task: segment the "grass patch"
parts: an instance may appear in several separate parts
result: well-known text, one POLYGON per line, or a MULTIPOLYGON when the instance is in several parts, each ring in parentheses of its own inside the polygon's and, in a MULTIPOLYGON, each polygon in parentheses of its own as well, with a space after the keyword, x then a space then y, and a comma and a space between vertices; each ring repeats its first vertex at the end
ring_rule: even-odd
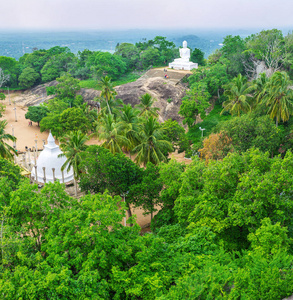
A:
POLYGON ((130 73, 123 75, 118 79, 113 81, 113 85, 116 86, 122 85, 127 83, 136 81, 140 76, 141 78, 141 73, 140 73, 132 72, 134 73, 130 73))
POLYGON ((197 124, 188 131, 187 135, 190 140, 194 143, 200 142, 201 138, 201 131, 198 127, 205 128, 203 135, 203 137, 207 137, 211 134, 213 129, 219 122, 226 121, 232 118, 231 114, 225 115, 220 115, 221 112, 223 108, 220 104, 217 104, 207 117, 203 120, 203 122, 197 124))
MULTIPOLYGON (((113 85, 113 86, 117 86, 125 84, 131 82, 136 81, 141 75, 141 73, 135 72, 131 73, 128 73, 121 76, 120 77, 119 79, 115 80, 112 81, 113 85)), ((101 90, 101 85, 99 80, 93 79, 88 79, 84 80, 81 80, 80 83, 81 88, 86 88, 98 90, 101 90)))
MULTIPOLYGON (((9 92, 17 91, 20 90, 24 90, 28 88, 22 87, 10 87, 9 90, 9 92)), ((1 87, 0 90, 7 91, 8 91, 8 88, 6 87, 1 87)))
POLYGON ((81 80, 79 83, 81 88, 86 88, 90 89, 101 90, 101 86, 100 82, 94 79, 88 79, 84 80, 81 80))

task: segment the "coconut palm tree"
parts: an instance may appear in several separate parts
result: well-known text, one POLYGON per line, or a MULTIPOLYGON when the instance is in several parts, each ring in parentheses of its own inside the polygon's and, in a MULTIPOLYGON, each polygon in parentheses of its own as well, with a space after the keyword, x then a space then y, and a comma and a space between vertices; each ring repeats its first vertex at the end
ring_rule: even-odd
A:
POLYGON ((102 100, 101 103, 101 110, 100 112, 105 115, 106 114, 113 114, 115 118, 117 117, 123 105, 123 101, 121 99, 117 99, 113 98, 108 101, 107 102, 102 100))
POLYGON ((99 138, 100 139, 105 141, 102 145, 102 146, 110 150, 110 152, 114 154, 117 153, 121 153, 123 147, 129 147, 130 141, 126 138, 123 126, 124 125, 120 122, 115 122, 114 118, 115 117, 111 114, 107 115, 104 115, 100 118, 99 123, 97 127, 97 134, 99 138))
POLYGON ((254 100, 256 104, 260 104, 262 101, 263 96, 264 98, 265 92, 265 87, 269 81, 269 79, 266 74, 265 72, 263 73, 261 73, 259 77, 255 80, 253 82, 255 88, 254 95, 254 100))
POLYGON ((143 116, 147 117, 150 116, 157 117, 158 115, 157 110, 158 112, 159 108, 153 107, 152 107, 156 99, 153 99, 151 95, 147 93, 140 97, 140 104, 136 105, 135 107, 139 109, 141 111, 139 115, 139 116, 143 116))
POLYGON ((289 86, 291 85, 289 77, 286 72, 275 72, 272 76, 269 81, 266 85, 264 91, 263 101, 268 109, 267 113, 269 114, 272 119, 276 118, 276 127, 278 124, 282 119, 283 122, 288 121, 290 117, 293 113, 293 90, 289 86))
POLYGON ((106 103, 107 104, 109 113, 112 114, 109 104, 109 101, 115 99, 115 97, 113 96, 117 95, 117 92, 115 90, 111 81, 111 78, 108 76, 104 76, 106 77, 101 78, 101 82, 102 86, 101 89, 101 98, 104 99, 105 99, 106 103))
POLYGON ((152 162, 153 164, 157 164, 162 161, 166 161, 167 159, 166 154, 173 150, 172 144, 164 139, 164 134, 163 130, 154 117, 150 117, 143 122, 140 137, 140 142, 133 150, 134 153, 138 153, 135 160, 138 165, 143 164, 145 167, 148 162, 152 162))
POLYGON ((16 154, 17 156, 17 152, 15 149, 5 142, 6 141, 10 141, 15 142, 17 138, 5 132, 5 127, 7 126, 7 122, 6 120, 2 120, 1 122, 0 120, 0 156, 9 160, 13 160, 13 155, 16 154))
POLYGON ((251 109, 252 109, 257 113, 261 115, 262 115, 266 114, 266 109, 265 105, 262 101, 266 93, 266 92, 265 88, 269 80, 265 72, 263 73, 261 73, 259 77, 255 80, 253 81, 254 91, 251 105, 251 109))
MULTIPOLYGON (((86 149, 87 145, 85 144, 89 139, 90 138, 79 130, 77 131, 73 131, 61 138, 60 139, 60 147, 63 152, 62 154, 59 154, 59 157, 64 157, 64 155, 67 159, 63 165, 62 164, 61 170, 64 171, 67 167, 67 173, 71 168, 73 169, 75 182, 79 179, 80 175, 80 171, 81 153, 86 149)), ((77 196, 77 187, 75 183, 76 188, 75 192, 77 196)))
POLYGON ((255 87, 254 85, 249 85, 246 78, 239 74, 238 76, 233 79, 231 83, 226 86, 226 91, 225 89, 224 95, 228 97, 228 98, 223 104, 224 109, 222 110, 221 114, 226 111, 228 111, 232 114, 237 114, 237 116, 240 116, 241 112, 245 113, 251 110, 251 106, 250 101, 252 97, 251 93, 254 91, 255 87))
POLYGON ((139 135, 141 128, 141 124, 138 115, 141 111, 131 108, 133 107, 129 104, 127 105, 123 105, 123 106, 120 112, 120 121, 126 137, 129 141, 129 147, 125 147, 126 150, 129 151, 129 156, 131 159, 131 151, 139 142, 139 135))

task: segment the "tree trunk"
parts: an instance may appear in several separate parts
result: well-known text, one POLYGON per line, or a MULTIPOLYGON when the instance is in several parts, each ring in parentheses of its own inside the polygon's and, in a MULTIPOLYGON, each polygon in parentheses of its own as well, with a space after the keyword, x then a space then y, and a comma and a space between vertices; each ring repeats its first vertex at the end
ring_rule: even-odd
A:
POLYGON ((219 89, 218 88, 217 93, 218 99, 220 99, 219 89))
POLYGON ((4 216, 2 216, 1 227, 1 238, 0 236, 1 240, 1 259, 3 263, 3 257, 4 253, 3 248, 3 230, 4 220, 4 216))
POLYGON ((129 219, 132 215, 131 208, 130 209, 130 204, 127 204, 128 208, 127 210, 128 214, 129 219))
MULTIPOLYGON (((128 218, 132 217, 132 212, 130 206, 130 204, 127 204, 128 208, 127 210, 128 216, 128 218)), ((131 222, 130 224, 129 224, 131 228, 133 225, 131 222)))
POLYGON ((75 193, 75 197, 77 197, 77 181, 75 177, 74 178, 75 193))
POLYGON ((107 105, 110 115, 112 115, 109 105, 107 97, 106 96, 106 101, 107 105))

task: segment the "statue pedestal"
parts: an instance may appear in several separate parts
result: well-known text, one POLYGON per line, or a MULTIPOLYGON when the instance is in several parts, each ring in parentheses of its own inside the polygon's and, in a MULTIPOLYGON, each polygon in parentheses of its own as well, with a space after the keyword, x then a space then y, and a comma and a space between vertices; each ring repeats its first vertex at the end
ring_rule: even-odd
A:
POLYGON ((185 59, 182 59, 178 58, 180 59, 176 59, 171 63, 169 63, 169 68, 171 68, 177 70, 189 70, 196 69, 198 68, 198 64, 185 59))

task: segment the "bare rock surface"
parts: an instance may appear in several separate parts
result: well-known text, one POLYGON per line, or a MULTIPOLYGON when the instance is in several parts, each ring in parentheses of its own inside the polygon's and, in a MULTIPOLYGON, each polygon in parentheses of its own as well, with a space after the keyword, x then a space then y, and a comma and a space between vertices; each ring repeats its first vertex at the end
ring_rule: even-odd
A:
POLYGON ((54 96, 47 96, 46 89, 46 87, 51 86, 55 86, 58 82, 55 80, 48 83, 42 84, 35 87, 31 89, 29 89, 21 93, 16 93, 13 100, 15 103, 20 104, 24 106, 28 106, 39 105, 39 104, 48 100, 54 98, 54 96))
POLYGON ((177 121, 181 122, 182 120, 178 113, 182 100, 185 95, 186 87, 178 82, 175 83, 161 77, 147 77, 143 76, 136 81, 129 83, 116 87, 116 90, 118 94, 118 98, 122 99, 125 104, 130 104, 133 106, 140 103, 139 98, 146 93, 148 93, 157 100, 154 104, 154 106, 160 108, 159 115, 159 121, 164 121, 170 118, 177 121))
POLYGON ((81 90, 77 93, 80 95, 82 95, 83 99, 88 102, 93 100, 95 98, 99 97, 101 93, 100 91, 93 89, 89 89, 81 88, 81 90))
MULTIPOLYGON (((154 106, 159 108, 159 121, 162 122, 170 118, 181 122, 182 120, 178 113, 181 103, 186 91, 186 86, 182 82, 183 78, 191 74, 189 71, 177 71, 168 69, 168 71, 164 71, 163 67, 158 69, 151 69, 136 81, 119 86, 115 88, 118 94, 116 97, 122 99, 125 104, 131 104, 134 108, 135 104, 139 104, 139 99, 143 94, 148 93, 156 99, 154 106), (170 78, 163 78, 166 73, 170 78)), ((33 88, 20 93, 15 93, 13 99, 16 103, 25 106, 39 105, 41 103, 53 98, 53 95, 47 97, 46 87, 50 86, 54 86, 58 84, 56 80, 48 83, 39 85, 33 88)), ((78 94, 82 95, 85 101, 92 105, 94 99, 100 96, 100 91, 92 89, 86 89, 82 88, 78 94)))
MULTIPOLYGON (((47 96, 46 87, 53 86, 55 86, 59 83, 55 80, 48 83, 42 84, 35 87, 31 89, 29 89, 21 93, 15 93, 13 101, 24 106, 28 106, 39 105, 39 104, 47 101, 50 99, 54 98, 54 95, 47 96)), ((82 95, 85 101, 89 102, 93 100, 95 98, 100 96, 100 91, 99 91, 92 89, 87 89, 81 88, 81 90, 77 93, 81 95, 82 95)))

